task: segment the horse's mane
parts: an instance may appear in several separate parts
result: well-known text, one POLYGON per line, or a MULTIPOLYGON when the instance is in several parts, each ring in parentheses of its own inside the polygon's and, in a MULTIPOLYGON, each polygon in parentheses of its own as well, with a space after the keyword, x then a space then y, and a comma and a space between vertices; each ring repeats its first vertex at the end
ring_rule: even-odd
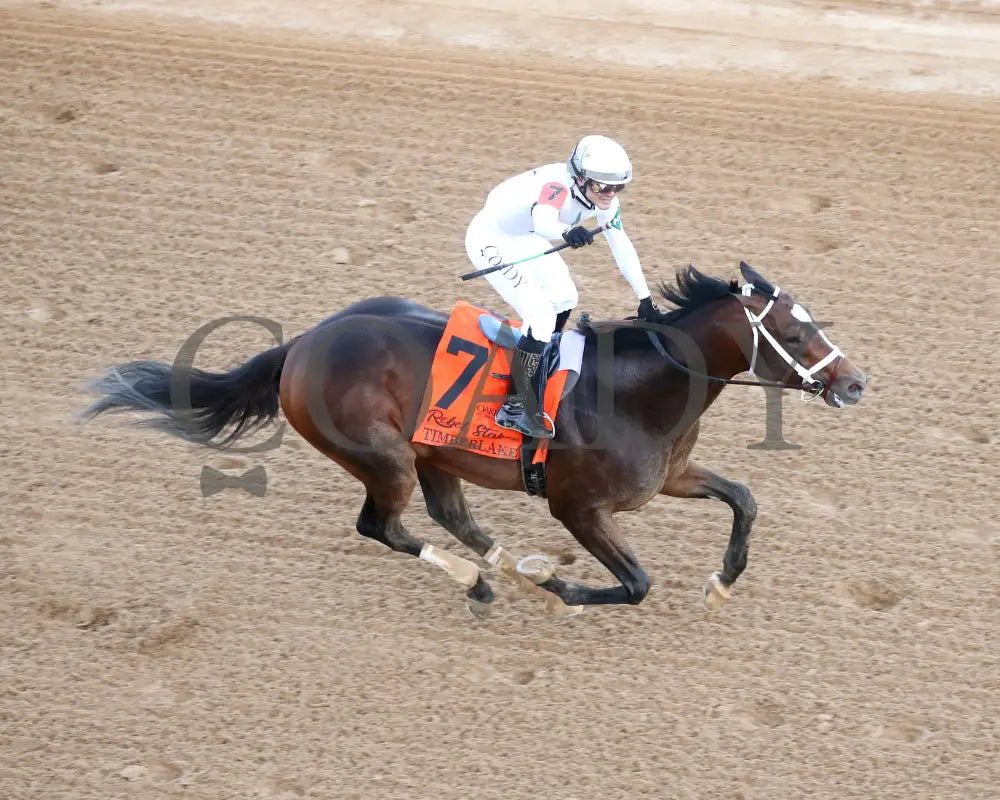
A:
MULTIPOLYGON (((667 311, 662 311, 656 322, 662 325, 672 325, 696 310, 716 300, 740 293, 739 283, 734 279, 728 281, 705 274, 690 264, 686 269, 676 271, 674 286, 662 280, 657 287, 661 298, 677 307, 667 311)), ((635 317, 595 322, 586 314, 577 320, 576 329, 585 334, 617 328, 621 330, 622 345, 628 346, 627 340, 635 339, 637 343, 647 347, 650 343, 646 331, 631 324, 635 317), (631 330, 636 335, 626 334, 626 330, 631 330)), ((758 288, 770 292, 773 286, 761 282, 758 288)))
POLYGON ((670 324, 685 316, 691 312, 711 302, 738 292, 739 288, 736 280, 725 281, 705 274, 690 265, 684 270, 679 270, 676 274, 676 286, 671 286, 665 281, 660 282, 658 288, 662 298, 676 306, 675 309, 663 313, 659 321, 663 324, 670 324))

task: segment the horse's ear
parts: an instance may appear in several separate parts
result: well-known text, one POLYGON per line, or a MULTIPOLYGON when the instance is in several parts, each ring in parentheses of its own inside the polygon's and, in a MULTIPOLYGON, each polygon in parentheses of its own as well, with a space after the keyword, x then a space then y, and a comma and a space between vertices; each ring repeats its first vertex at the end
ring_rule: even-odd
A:
POLYGON ((748 284, 749 283, 759 285, 768 285, 766 279, 744 261, 740 260, 740 266, 741 274, 748 284))

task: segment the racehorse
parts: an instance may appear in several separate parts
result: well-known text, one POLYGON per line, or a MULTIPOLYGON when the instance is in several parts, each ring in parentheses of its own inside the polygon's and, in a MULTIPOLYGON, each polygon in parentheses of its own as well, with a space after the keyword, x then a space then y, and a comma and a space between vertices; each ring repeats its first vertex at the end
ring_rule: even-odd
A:
POLYGON ((827 337, 804 306, 745 263, 739 262, 744 284, 708 276, 692 267, 676 272, 676 286, 659 285, 661 296, 676 307, 651 320, 621 319, 597 323, 584 316, 575 329, 586 338, 579 380, 563 398, 546 463, 548 512, 619 581, 617 586, 596 588, 564 581, 546 561, 520 563, 476 523, 462 492, 461 479, 492 490, 525 491, 519 463, 452 447, 431 446, 412 441, 436 349, 448 317, 405 298, 381 297, 359 301, 284 344, 264 351, 230 372, 216 373, 150 361, 136 361, 114 367, 89 387, 101 396, 82 413, 85 420, 107 411, 156 411, 152 425, 193 442, 209 443, 224 434, 223 446, 273 420, 280 411, 303 438, 359 480, 367 493, 355 526, 360 534, 436 565, 465 586, 470 608, 484 614, 495 596, 476 563, 414 538, 400 519, 418 483, 431 518, 508 578, 525 576, 575 611, 588 604, 641 604, 652 584, 614 518, 616 512, 637 510, 658 494, 679 498, 715 498, 731 506, 734 521, 722 565, 703 585, 703 601, 711 612, 721 608, 747 564, 750 533, 758 509, 749 488, 717 474, 691 458, 703 415, 726 385, 737 383, 799 390, 804 400, 820 398, 835 409, 860 402, 868 379, 827 337), (746 371, 756 380, 735 380, 746 371))

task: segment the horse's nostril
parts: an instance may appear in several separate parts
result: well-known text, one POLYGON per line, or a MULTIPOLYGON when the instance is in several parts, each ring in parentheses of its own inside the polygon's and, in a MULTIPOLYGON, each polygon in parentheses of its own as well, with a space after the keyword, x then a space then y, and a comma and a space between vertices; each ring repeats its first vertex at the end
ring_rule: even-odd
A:
POLYGON ((861 384, 857 383, 852 383, 848 389, 848 394, 853 397, 861 396, 864 388, 861 384))

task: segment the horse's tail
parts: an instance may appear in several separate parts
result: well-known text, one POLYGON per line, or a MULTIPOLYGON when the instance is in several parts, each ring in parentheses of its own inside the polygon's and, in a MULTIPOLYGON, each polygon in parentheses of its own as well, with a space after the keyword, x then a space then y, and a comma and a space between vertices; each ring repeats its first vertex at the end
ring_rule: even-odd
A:
POLYGON ((279 384, 282 368, 293 340, 255 356, 242 365, 226 373, 213 373, 193 368, 146 360, 117 365, 86 387, 101 396, 82 412, 81 419, 90 419, 104 412, 139 411, 155 412, 156 417, 138 422, 140 426, 154 428, 196 443, 208 444, 229 426, 231 431, 217 445, 224 447, 238 438, 271 422, 277 415, 279 408, 279 384))

